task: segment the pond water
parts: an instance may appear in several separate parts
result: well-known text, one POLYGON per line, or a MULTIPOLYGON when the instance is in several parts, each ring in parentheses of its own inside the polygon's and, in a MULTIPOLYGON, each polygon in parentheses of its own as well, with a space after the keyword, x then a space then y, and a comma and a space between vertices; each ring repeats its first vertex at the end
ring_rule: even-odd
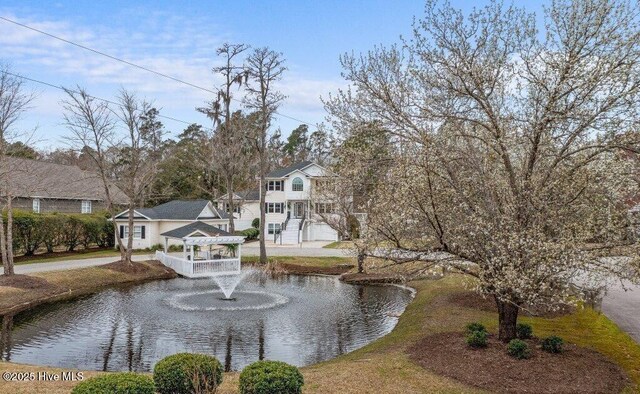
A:
POLYGON ((222 300, 223 294, 212 279, 176 279, 108 290, 71 301, 47 305, 13 316, 4 316, 0 341, 1 358, 6 361, 69 368, 108 371, 151 371, 155 363, 163 357, 180 352, 193 352, 214 355, 221 361, 227 371, 238 370, 259 359, 279 360, 299 366, 317 363, 356 349, 390 332, 412 297, 411 290, 395 286, 358 286, 345 284, 333 277, 288 275, 273 278, 263 273, 256 272, 246 276, 231 296, 236 300, 222 300))

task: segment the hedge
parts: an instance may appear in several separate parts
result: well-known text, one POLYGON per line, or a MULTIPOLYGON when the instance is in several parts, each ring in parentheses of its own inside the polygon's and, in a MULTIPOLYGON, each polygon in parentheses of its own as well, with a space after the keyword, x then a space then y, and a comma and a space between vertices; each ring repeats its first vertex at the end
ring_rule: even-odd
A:
POLYGON ((73 388, 71 394, 155 394, 155 387, 152 378, 144 375, 127 372, 125 373, 114 373, 97 376, 80 383, 73 388))
MULTIPOLYGON (((20 210, 13 210, 13 219, 14 248, 16 252, 20 251, 27 255, 33 255, 39 248, 44 247, 49 252, 53 252, 56 247, 63 246, 69 251, 73 251, 81 245, 87 248, 93 245, 104 247, 114 246, 114 235, 112 223, 108 219, 108 215, 104 213, 86 214, 75 214, 49 213, 43 214, 20 210)), ((3 216, 5 227, 6 225, 6 212, 3 216)))
POLYGON ((158 393, 163 394, 183 394, 215 392, 217 388, 222 382, 222 373, 223 367, 215 357, 203 354, 179 353, 164 358, 155 365, 153 372, 153 379, 158 393))

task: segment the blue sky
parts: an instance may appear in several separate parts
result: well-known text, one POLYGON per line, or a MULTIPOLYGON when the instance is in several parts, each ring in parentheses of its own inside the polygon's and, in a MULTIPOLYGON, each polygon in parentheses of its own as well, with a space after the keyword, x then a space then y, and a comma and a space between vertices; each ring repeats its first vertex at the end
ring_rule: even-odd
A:
MULTIPOLYGON (((204 1, 44 1, 6 0, 0 4, 0 15, 204 87, 211 88, 217 83, 210 70, 216 63, 215 49, 223 42, 240 42, 256 46, 267 46, 284 54, 289 70, 278 88, 289 97, 279 112, 313 124, 323 122, 325 115, 320 98, 346 85, 340 75, 339 55, 345 52, 364 52, 378 44, 386 45, 398 41, 398 36, 410 34, 413 15, 421 16, 424 5, 423 1, 204 1)), ((209 125, 208 121, 193 109, 208 100, 208 93, 161 78, 0 20, 0 61, 7 62, 20 74, 62 86, 83 86, 96 96, 113 100, 120 86, 136 91, 139 95, 153 101, 163 114, 191 122, 209 125)), ((65 94, 60 91, 30 83, 28 87, 38 94, 33 106, 19 126, 27 131, 37 127, 32 139, 41 148, 64 146, 63 136, 69 134, 62 124, 62 110, 59 103, 65 94)), ((285 135, 300 123, 280 117, 276 122, 285 135)), ((186 125, 166 120, 164 125, 176 136, 186 125)), ((452 1, 455 6, 467 8, 484 2, 452 1)))

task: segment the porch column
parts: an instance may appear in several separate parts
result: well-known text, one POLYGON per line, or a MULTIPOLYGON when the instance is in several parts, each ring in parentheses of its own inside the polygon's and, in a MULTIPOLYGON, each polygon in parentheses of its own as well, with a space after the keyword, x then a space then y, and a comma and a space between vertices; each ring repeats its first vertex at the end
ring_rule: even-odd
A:
POLYGON ((187 260, 187 251, 186 240, 183 239, 183 260, 187 260))
POLYGON ((238 268, 240 271, 242 267, 241 264, 241 253, 242 245, 240 242, 238 245, 238 252, 237 256, 238 262, 238 268))
POLYGON ((168 251, 168 237, 165 237, 164 240, 164 253, 166 254, 168 251))

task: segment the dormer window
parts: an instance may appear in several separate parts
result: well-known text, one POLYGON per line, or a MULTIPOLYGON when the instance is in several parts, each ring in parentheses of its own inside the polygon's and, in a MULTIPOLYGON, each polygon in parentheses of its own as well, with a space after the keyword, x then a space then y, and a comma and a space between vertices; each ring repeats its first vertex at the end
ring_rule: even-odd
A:
POLYGON ((292 184, 292 191, 303 191, 304 187, 303 184, 303 180, 299 177, 297 177, 293 179, 292 184))

